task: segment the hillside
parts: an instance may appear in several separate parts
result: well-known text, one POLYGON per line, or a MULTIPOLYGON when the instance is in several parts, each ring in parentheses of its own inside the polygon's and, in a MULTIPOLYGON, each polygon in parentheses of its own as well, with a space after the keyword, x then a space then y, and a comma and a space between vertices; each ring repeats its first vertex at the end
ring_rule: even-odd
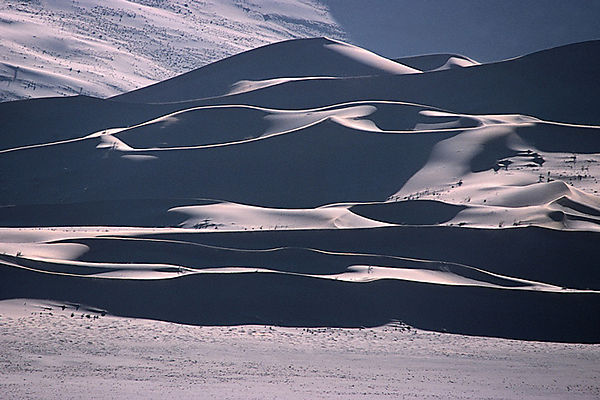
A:
POLYGON ((337 38, 344 38, 343 32, 323 4, 316 0, 264 2, 241 0, 214 0, 199 2, 179 0, 87 0, 71 1, 53 0, 31 1, 7 0, 0 3, 0 85, 0 101, 81 94, 99 97, 107 97, 145 86, 259 46, 288 39, 326 35, 337 38))

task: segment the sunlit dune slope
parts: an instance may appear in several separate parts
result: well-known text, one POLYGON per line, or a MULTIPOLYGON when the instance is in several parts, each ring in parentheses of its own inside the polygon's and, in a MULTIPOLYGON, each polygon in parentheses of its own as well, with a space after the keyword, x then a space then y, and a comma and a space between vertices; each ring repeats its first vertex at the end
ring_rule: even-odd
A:
POLYGON ((497 63, 481 64, 462 56, 443 54, 388 60, 366 50, 331 39, 319 38, 283 42, 248 51, 140 90, 103 100, 85 96, 0 103, 0 298, 42 298, 102 308, 114 314, 196 324, 279 324, 293 326, 373 326, 397 320, 426 329, 522 339, 600 343, 598 322, 600 279, 595 261, 600 231, 600 136, 597 41, 564 46, 497 63))

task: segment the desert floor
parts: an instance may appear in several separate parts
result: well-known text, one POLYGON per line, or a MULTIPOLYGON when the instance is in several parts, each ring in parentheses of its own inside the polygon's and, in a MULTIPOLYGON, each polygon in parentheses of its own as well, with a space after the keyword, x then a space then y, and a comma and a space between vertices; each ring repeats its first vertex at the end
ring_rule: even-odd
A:
POLYGON ((556 399, 596 399, 600 394, 600 345, 531 342, 430 332, 395 324, 370 329, 310 328, 291 328, 259 326, 200 327, 148 320, 114 317, 38 301, 20 299, 0 302, 0 391, 5 399, 44 398, 112 398, 116 396, 131 398, 347 398, 556 399))

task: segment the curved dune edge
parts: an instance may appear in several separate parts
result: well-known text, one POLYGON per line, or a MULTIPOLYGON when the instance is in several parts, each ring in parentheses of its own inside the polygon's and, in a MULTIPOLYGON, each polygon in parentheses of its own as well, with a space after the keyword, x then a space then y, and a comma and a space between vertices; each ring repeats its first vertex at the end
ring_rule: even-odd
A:
POLYGON ((364 132, 396 134, 413 133, 466 132, 499 125, 509 127, 536 124, 544 124, 575 128, 600 129, 600 126, 575 124, 544 120, 524 115, 481 115, 458 113, 440 110, 436 107, 410 102, 379 100, 366 100, 340 103, 316 108, 295 110, 278 109, 246 105, 215 105, 194 107, 176 111, 132 126, 106 129, 80 137, 65 140, 28 145, 0 150, 0 154, 23 150, 66 144, 84 140, 100 138, 101 142, 97 148, 117 150, 128 152, 150 152, 172 150, 191 150, 243 144, 300 131, 325 121, 330 120, 351 129, 364 132), (274 122, 273 126, 258 136, 240 140, 199 145, 168 147, 157 147, 135 148, 128 145, 122 140, 117 139, 114 135, 138 128, 162 122, 176 120, 187 113, 212 109, 246 109, 266 113, 266 118, 274 122), (378 105, 393 105, 403 107, 422 108, 417 112, 426 117, 454 118, 455 119, 464 118, 479 122, 477 126, 459 126, 455 124, 417 124, 411 129, 380 129, 375 122, 368 119, 369 115, 376 111, 378 105))
MULTIPOLYGON (((241 53, 168 80, 113 97, 115 101, 152 103, 181 102, 198 99, 206 99, 225 96, 241 81, 265 81, 290 78, 309 78, 322 76, 340 78, 351 77, 420 74, 420 70, 396 62, 359 47, 337 40, 324 37, 311 38, 282 41, 241 53), (273 59, 279 59, 274 64, 273 59)), ((266 87, 259 84, 259 88, 266 87)))
MULTIPOLYGON (((365 283, 389 279, 438 285, 482 287, 509 290, 520 290, 562 293, 600 293, 600 291, 572 289, 530 280, 521 279, 486 271, 482 269, 460 264, 374 254, 342 253, 306 248, 305 251, 334 255, 372 257, 376 263, 378 258, 421 264, 430 268, 405 267, 377 265, 348 265, 345 272, 332 274, 315 274, 276 270, 257 266, 232 266, 193 268, 188 266, 166 263, 104 262, 77 261, 77 257, 90 248, 76 243, 35 243, 25 247, 21 242, 17 247, 24 249, 25 255, 20 251, 14 256, 5 255, 0 259, 0 263, 7 267, 20 268, 36 272, 64 276, 69 276, 90 278, 151 280, 179 278, 192 274, 222 274, 263 273, 288 275, 357 283, 365 283), (464 276, 448 268, 457 267, 475 274, 479 279, 464 276), (54 271, 54 267, 69 267, 71 272, 54 271), (88 273, 78 272, 86 269, 88 273)), ((267 253, 281 251, 287 248, 256 249, 258 250, 226 248, 232 251, 255 253, 267 253)), ((217 246, 210 246, 196 243, 180 242, 198 246, 218 249, 227 249, 217 246)), ((153 241, 157 239, 129 238, 128 240, 153 241)))
POLYGON ((307 326, 313 324, 360 326, 402 318, 432 329, 529 339, 598 342, 599 333, 594 319, 600 303, 600 276, 593 263, 600 226, 600 145, 595 92, 586 93, 595 77, 579 53, 595 49, 600 41, 492 65, 469 66, 470 60, 448 57, 442 64, 420 74, 361 49, 325 38, 272 45, 115 99, 56 99, 5 105, 8 131, 0 158, 3 167, 0 219, 7 228, 0 228, 0 297, 40 297, 92 304, 118 314, 198 324, 280 323, 307 326), (568 78, 553 79, 568 70, 568 78), (322 63, 309 62, 326 56, 322 63))
MULTIPOLYGON (((426 164, 395 193, 388 197, 389 201, 408 200, 430 200, 467 207, 446 224, 473 228, 535 226, 563 230, 600 230, 600 202, 596 195, 596 174, 600 174, 600 153, 587 153, 581 162, 574 153, 543 151, 525 141, 530 135, 538 135, 540 127, 557 127, 573 135, 589 135, 600 128, 592 125, 581 125, 547 121, 523 115, 477 115, 453 113, 418 104, 395 101, 356 101, 303 110, 286 110, 243 105, 223 105, 195 107, 174 112, 130 127, 105 129, 82 137, 0 150, 4 153, 64 145, 86 140, 100 140, 96 147, 101 152, 116 152, 125 160, 138 163, 151 162, 160 158, 160 152, 166 151, 227 149, 265 140, 275 140, 284 135, 299 135, 328 120, 350 131, 342 134, 442 134, 446 135, 434 147, 426 164), (241 110, 257 114, 253 117, 258 125, 249 137, 238 140, 186 146, 134 147, 126 142, 140 135, 139 130, 160 125, 159 130, 196 117, 194 113, 237 112, 241 110), (381 129, 379 124, 388 124, 396 109, 424 119, 407 130, 381 129)), ((289 225, 294 229, 383 226, 387 220, 366 220, 349 212, 345 218, 329 218, 327 223, 270 223, 267 217, 282 213, 281 211, 247 210, 234 216, 226 212, 204 225, 240 230, 255 229, 265 225, 279 230, 289 225), (251 213, 254 223, 245 223, 251 213)), ((201 212, 181 224, 185 227, 202 225, 202 219, 214 219, 216 215, 207 205, 196 209, 201 212)), ((294 213, 302 218, 322 212, 306 209, 294 213)))
MULTIPOLYGON (((103 130, 80 137, 58 141, 34 144, 0 150, 0 154, 18 151, 66 144, 86 140, 99 138, 101 142, 97 147, 101 149, 117 150, 126 152, 147 151, 187 150, 204 149, 250 143, 259 140, 263 140, 303 130, 327 120, 332 120, 345 126, 369 132, 392 133, 412 133, 413 129, 390 131, 379 130, 373 123, 366 125, 356 121, 371 114, 377 109, 373 104, 390 104, 394 105, 429 109, 434 107, 413 103, 397 101, 352 101, 315 108, 295 110, 291 109, 278 109, 239 104, 215 105, 194 107, 176 111, 129 127, 117 127, 103 130), (251 110, 262 113, 261 118, 266 118, 272 122, 271 128, 253 137, 234 141, 175 147, 158 147, 136 148, 127 145, 124 140, 117 139, 115 135, 154 124, 174 121, 190 113, 211 110, 251 110)), ((429 132, 444 131, 448 129, 434 129, 429 132)))
POLYGON ((398 280, 436 285, 488 288, 506 290, 531 291, 571 294, 579 294, 583 293, 600 294, 600 291, 562 288, 553 285, 501 276, 502 279, 510 280, 523 286, 504 286, 476 280, 463 277, 450 272, 411 268, 402 268, 367 265, 354 265, 348 267, 348 272, 339 274, 325 275, 305 274, 272 270, 263 268, 247 267, 231 267, 209 268, 198 270, 175 265, 161 264, 132 264, 86 263, 74 261, 39 259, 41 261, 80 267, 89 267, 101 269, 115 268, 114 271, 85 274, 55 272, 23 266, 0 259, 0 264, 9 267, 24 269, 29 271, 53 275, 85 278, 149 280, 176 279, 198 274, 276 274, 355 283, 368 283, 383 280, 398 280))
POLYGON ((179 226, 183 228, 230 230, 238 231, 245 230, 330 229, 374 228, 393 225, 363 217, 352 212, 346 206, 338 206, 322 207, 311 209, 284 209, 260 207, 226 202, 215 204, 192 206, 182 206, 169 209, 168 212, 182 215, 186 218, 179 226))
POLYGON ((481 65, 481 63, 463 55, 455 54, 435 53, 433 54, 428 54, 404 57, 393 59, 393 61, 398 62, 404 65, 421 70, 423 72, 437 71, 456 68, 465 68, 473 66, 481 65))

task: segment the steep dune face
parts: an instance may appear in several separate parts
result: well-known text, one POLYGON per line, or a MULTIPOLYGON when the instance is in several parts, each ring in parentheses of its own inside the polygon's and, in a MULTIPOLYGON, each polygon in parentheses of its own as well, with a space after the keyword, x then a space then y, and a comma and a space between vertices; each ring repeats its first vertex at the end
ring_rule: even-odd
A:
POLYGON ((588 317, 599 310, 600 277, 593 261, 600 228, 600 131, 595 110, 600 102, 595 87, 596 41, 558 48, 499 63, 480 65, 467 58, 448 55, 413 57, 402 64, 338 41, 320 38, 278 43, 246 52, 163 82, 107 100, 83 97, 0 103, 2 123, 0 209, 0 293, 2 298, 35 297, 86 303, 119 314, 199 324, 376 325, 395 318, 425 328, 475 334, 545 340, 600 342, 599 325, 588 317))
MULTIPOLYGON (((333 202, 384 200, 415 172, 418 165, 426 160, 431 143, 440 139, 434 136, 420 138, 413 134, 388 135, 349 127, 352 123, 362 128, 360 116, 372 112, 372 106, 349 106, 327 111, 289 113, 273 110, 268 113, 275 118, 265 121, 264 110, 248 114, 254 123, 247 122, 244 130, 236 131, 230 141, 214 141, 214 134, 221 122, 205 124, 195 130, 196 136, 175 128, 187 122, 187 117, 196 118, 194 114, 178 115, 182 124, 161 121, 162 126, 176 127, 171 129, 148 125, 102 131, 69 141, 5 150, 3 159, 8 185, 3 196, 7 204, 76 202, 85 201, 142 198, 180 197, 221 199, 251 204, 281 207, 314 207, 333 202), (409 156, 399 156, 398 148, 410 149, 409 156), (27 165, 26 169, 14 170, 9 165, 27 165), (71 157, 60 156, 66 148, 71 157), (35 152, 46 156, 31 159, 35 152), (153 133, 165 131, 159 137, 153 133), (357 186, 357 180, 365 183, 357 186)), ((204 118, 221 118, 222 113, 202 112, 204 118)))
POLYGON ((355 46, 326 38, 315 38, 276 43, 231 57, 163 82, 115 97, 116 101, 148 103, 155 103, 188 101, 234 93, 249 91, 253 88, 260 88, 286 82, 290 78, 342 77, 365 76, 387 74, 404 74, 419 73, 419 70, 397 63, 355 46), (241 90, 242 85, 247 86, 241 90))
POLYGON ((457 68, 422 74, 411 74, 352 79, 294 81, 264 89, 227 98, 223 102, 231 103, 261 105, 266 107, 307 108, 363 99, 398 100, 429 105, 457 112, 476 114, 525 114, 548 120, 597 125, 600 121, 595 106, 600 100, 596 72, 600 64, 600 41, 590 41, 542 51, 511 60, 466 68, 457 68), (321 96, 314 96, 315 91, 321 96))

